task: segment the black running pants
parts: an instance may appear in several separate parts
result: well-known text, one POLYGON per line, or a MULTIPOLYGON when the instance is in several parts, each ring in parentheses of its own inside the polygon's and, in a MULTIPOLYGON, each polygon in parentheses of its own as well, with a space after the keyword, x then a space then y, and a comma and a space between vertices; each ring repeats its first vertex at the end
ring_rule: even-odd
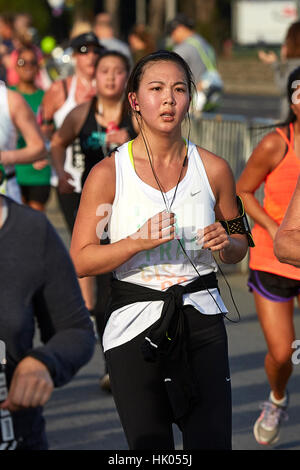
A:
POLYGON ((61 210, 68 228, 70 235, 72 235, 74 225, 76 217, 80 202, 81 193, 74 192, 69 194, 59 192, 58 188, 56 188, 56 191, 59 203, 59 206, 61 210))
MULTIPOLYGON (((191 306, 184 307, 188 325, 188 345, 189 359, 199 391, 199 400, 180 425, 183 439, 183 450, 231 449, 232 414, 231 401, 231 390, 226 331, 223 315, 204 315, 200 313, 191 306)), ((172 427, 173 420, 171 408, 158 364, 144 361, 140 348, 145 336, 145 331, 132 340, 120 346, 108 350, 105 354, 111 382, 112 392, 130 450, 174 450, 174 441, 172 427)))

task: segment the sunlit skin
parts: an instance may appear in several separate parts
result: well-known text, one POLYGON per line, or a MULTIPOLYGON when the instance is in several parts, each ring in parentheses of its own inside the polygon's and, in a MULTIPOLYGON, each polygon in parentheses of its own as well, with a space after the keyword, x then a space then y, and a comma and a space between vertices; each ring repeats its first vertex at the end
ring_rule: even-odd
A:
POLYGON ((96 70, 96 79, 97 93, 101 95, 104 98, 113 98, 114 100, 122 97, 128 74, 122 59, 113 56, 109 56, 103 58, 99 63, 96 70))
POLYGON ((76 71, 78 76, 80 77, 84 77, 92 79, 94 77, 95 69, 95 63, 97 59, 97 55, 95 52, 95 46, 88 46, 88 53, 84 54, 77 52, 74 53, 74 59, 76 63, 76 71))
POLYGON ((26 93, 32 93, 36 91, 36 87, 34 83, 35 78, 38 71, 38 63, 37 58, 34 52, 29 50, 25 50, 19 54, 17 63, 16 68, 18 74, 20 78, 20 82, 18 86, 19 91, 26 93))
POLYGON ((135 110, 141 112, 145 131, 150 134, 154 131, 165 131, 169 136, 176 137, 182 144, 181 131, 181 123, 189 108, 190 102, 190 96, 188 88, 187 79, 184 72, 177 64, 170 62, 162 62, 149 64, 143 74, 140 84, 138 92, 130 94, 130 101, 135 103, 135 110))
MULTIPOLYGON (((145 67, 137 93, 129 93, 129 100, 143 133, 147 138, 155 171, 160 175, 159 179, 164 192, 169 191, 176 183, 186 152, 186 148, 181 133, 181 124, 188 111, 190 103, 190 97, 187 80, 184 70, 174 62, 161 61, 157 63, 150 63, 145 67)), ((145 144, 141 132, 133 142, 133 153, 135 161, 135 169, 138 175, 148 184, 157 188, 157 183, 153 174, 145 148, 145 144)), ((182 173, 182 178, 186 174, 187 166, 182 173)))
POLYGON ((297 267, 300 267, 299 247, 300 243, 300 176, 299 178, 294 193, 279 229, 277 231, 274 242, 274 251, 275 255, 279 260, 281 262, 291 264, 297 267))

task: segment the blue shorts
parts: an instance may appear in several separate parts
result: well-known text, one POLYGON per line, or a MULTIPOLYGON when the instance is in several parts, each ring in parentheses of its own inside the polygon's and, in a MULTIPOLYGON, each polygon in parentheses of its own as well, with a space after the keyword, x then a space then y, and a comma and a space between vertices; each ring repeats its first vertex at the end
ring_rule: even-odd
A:
POLYGON ((275 274, 262 271, 254 270, 250 269, 250 272, 248 280, 248 285, 250 292, 254 291, 258 293, 263 297, 269 300, 276 302, 286 302, 296 297, 300 294, 300 281, 298 280, 288 278, 275 274))

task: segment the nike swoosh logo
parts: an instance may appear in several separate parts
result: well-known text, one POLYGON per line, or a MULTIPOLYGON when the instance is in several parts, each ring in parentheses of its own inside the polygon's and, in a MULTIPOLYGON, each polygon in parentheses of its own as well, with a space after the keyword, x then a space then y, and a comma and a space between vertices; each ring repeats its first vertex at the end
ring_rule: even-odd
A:
POLYGON ((226 381, 228 382, 232 379, 229 377, 228 379, 226 376, 226 381))
POLYGON ((201 189, 196 191, 191 191, 191 193, 190 193, 192 197, 201 192, 201 189))

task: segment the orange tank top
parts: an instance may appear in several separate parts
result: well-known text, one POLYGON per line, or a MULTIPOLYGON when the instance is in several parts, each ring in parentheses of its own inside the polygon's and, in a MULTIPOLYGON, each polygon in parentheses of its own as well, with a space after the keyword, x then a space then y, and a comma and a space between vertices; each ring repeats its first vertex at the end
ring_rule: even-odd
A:
MULTIPOLYGON (((268 215, 279 224, 281 223, 295 188, 300 171, 300 160, 297 156, 294 149, 294 127, 291 122, 289 129, 290 129, 290 141, 281 129, 276 128, 276 130, 286 142, 288 146, 288 151, 274 170, 268 174, 265 180, 263 208, 268 215)), ((251 269, 264 271, 293 279, 300 280, 300 269, 287 264, 280 263, 274 255, 273 246, 273 242, 267 230, 263 228, 259 225, 255 224, 252 232, 255 244, 255 248, 250 248, 250 261, 249 265, 251 269)))

